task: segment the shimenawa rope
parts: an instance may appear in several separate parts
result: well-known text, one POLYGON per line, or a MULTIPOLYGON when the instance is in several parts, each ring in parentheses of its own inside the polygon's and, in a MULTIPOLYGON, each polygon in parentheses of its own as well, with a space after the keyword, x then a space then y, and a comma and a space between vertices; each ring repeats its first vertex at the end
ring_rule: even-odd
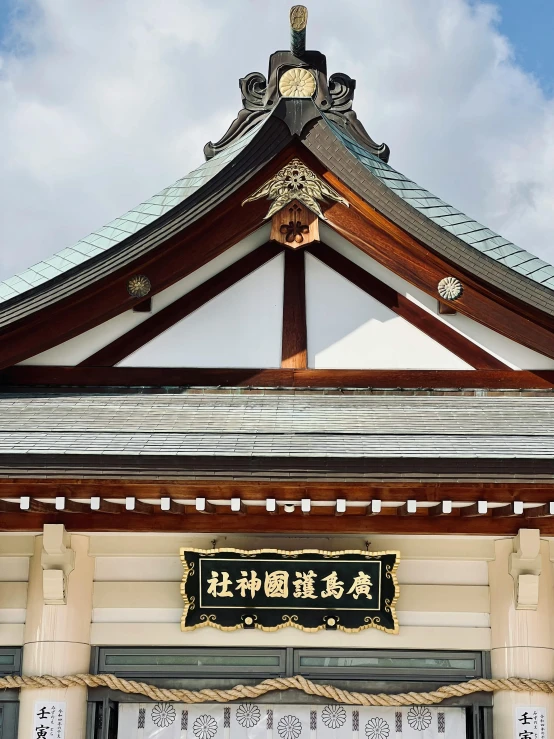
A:
POLYGON ((307 694, 321 697, 343 704, 370 706, 401 706, 438 704, 448 698, 468 695, 478 692, 493 692, 500 691, 554 693, 554 682, 520 678, 492 679, 474 679, 464 683, 449 685, 430 692, 392 694, 372 694, 348 691, 329 685, 316 684, 300 676, 267 679, 255 686, 238 685, 230 689, 216 689, 206 688, 201 690, 173 689, 159 688, 150 684, 126 680, 110 674, 93 675, 89 674, 78 674, 64 677, 42 676, 9 676, 0 678, 0 689, 15 688, 65 688, 80 686, 92 688, 104 687, 130 694, 142 695, 159 702, 169 702, 173 701, 191 704, 211 702, 227 702, 257 698, 269 692, 297 689, 307 694))

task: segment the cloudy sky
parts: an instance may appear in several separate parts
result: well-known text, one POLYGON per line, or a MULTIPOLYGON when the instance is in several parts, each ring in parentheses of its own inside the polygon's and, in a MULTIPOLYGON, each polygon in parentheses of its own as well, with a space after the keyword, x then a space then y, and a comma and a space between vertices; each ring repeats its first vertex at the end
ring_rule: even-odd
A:
MULTIPOLYGON (((220 138, 240 106, 238 78, 251 71, 266 71, 269 52, 288 46, 288 0, 16 0, 0 0, 0 280, 66 247, 179 178, 201 162, 204 142, 220 138)), ((357 78, 356 111, 373 138, 392 147, 391 164, 430 190, 542 258, 554 263, 554 59, 551 48, 554 3, 548 0, 500 0, 497 4, 463 0, 318 0, 309 4, 308 46, 326 52, 330 72, 341 71, 357 78)))

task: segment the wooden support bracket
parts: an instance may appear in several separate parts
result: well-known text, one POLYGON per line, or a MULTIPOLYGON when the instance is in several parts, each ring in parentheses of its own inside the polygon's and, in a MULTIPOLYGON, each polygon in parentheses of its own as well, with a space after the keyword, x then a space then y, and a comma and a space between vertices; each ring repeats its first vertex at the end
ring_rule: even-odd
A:
POLYGON ((487 501, 479 501, 469 506, 460 509, 460 516, 465 517, 474 517, 479 516, 486 515, 488 510, 488 505, 487 501))
POLYGON ((501 517, 522 516, 524 513, 523 502, 519 501, 515 501, 507 505, 496 507, 492 510, 492 517, 501 517))

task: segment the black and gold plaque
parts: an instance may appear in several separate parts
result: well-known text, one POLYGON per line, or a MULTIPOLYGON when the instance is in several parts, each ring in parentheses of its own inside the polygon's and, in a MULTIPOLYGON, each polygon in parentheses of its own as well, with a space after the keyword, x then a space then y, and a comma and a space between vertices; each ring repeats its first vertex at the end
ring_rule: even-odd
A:
POLYGON ((180 552, 184 570, 181 591, 185 602, 181 625, 183 631, 205 626, 228 630, 243 628, 256 628, 269 631, 291 626, 307 631, 337 629, 348 632, 357 632, 367 628, 376 628, 392 634, 399 633, 395 605, 399 592, 396 574, 399 558, 399 552, 374 552, 350 551, 332 552, 316 550, 288 551, 269 549, 251 551, 232 549, 203 550, 182 548, 180 552))

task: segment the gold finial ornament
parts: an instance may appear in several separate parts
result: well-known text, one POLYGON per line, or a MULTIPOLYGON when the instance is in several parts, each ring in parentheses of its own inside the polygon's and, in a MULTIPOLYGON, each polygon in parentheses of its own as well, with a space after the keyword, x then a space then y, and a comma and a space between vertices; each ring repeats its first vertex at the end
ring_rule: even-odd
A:
POLYGON ((318 201, 328 200, 342 203, 348 207, 348 202, 322 180, 313 172, 299 158, 295 158, 242 203, 245 204, 265 197, 273 202, 266 216, 267 220, 295 199, 307 207, 320 218, 325 219, 318 201))
POLYGON ((308 10, 305 6, 301 5, 296 5, 291 8, 290 13, 290 24, 293 31, 299 32, 305 30, 307 26, 308 16, 308 10))

